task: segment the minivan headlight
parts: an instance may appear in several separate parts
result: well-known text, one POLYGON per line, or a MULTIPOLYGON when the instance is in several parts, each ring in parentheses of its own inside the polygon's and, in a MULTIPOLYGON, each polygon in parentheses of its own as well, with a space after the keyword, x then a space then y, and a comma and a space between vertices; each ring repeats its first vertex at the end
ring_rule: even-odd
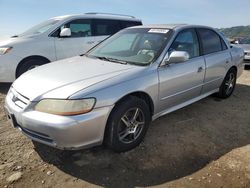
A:
POLYGON ((66 116, 78 115, 86 113, 91 111, 94 107, 96 100, 95 98, 88 98, 86 99, 74 100, 70 100, 50 99, 44 99, 37 103, 34 110, 47 113, 52 114, 66 116))
POLYGON ((3 55, 9 52, 12 48, 13 47, 0 47, 0 55, 3 55))

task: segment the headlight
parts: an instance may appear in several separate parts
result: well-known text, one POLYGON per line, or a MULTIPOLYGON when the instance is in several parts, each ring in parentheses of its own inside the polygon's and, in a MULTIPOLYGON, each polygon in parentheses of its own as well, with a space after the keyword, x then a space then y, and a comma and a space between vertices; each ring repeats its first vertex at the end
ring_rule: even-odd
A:
POLYGON ((95 98, 87 98, 89 99, 74 100, 70 100, 50 99, 46 99, 42 100, 35 106, 35 110, 38 111, 47 113, 51 114, 67 116, 83 114, 89 112, 93 109, 94 106, 96 101, 95 98))
POLYGON ((0 47, 0 55, 3 55, 9 52, 12 48, 13 47, 0 47))

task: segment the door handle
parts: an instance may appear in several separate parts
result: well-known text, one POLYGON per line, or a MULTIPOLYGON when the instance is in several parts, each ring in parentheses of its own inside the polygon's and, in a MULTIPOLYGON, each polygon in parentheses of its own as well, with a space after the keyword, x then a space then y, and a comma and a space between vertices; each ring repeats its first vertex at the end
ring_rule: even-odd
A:
POLYGON ((227 65, 229 62, 229 60, 227 60, 226 63, 227 65))
POLYGON ((203 71, 203 67, 199 67, 197 71, 198 73, 203 71))

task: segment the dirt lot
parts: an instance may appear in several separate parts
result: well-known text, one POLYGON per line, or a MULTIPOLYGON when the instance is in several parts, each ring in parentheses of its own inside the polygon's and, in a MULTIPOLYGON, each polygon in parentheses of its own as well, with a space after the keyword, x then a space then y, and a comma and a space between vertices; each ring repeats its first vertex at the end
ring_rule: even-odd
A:
POLYGON ((32 142, 8 124, 4 115, 3 109, 4 97, 10 85, 0 85, 0 187, 77 187, 141 187, 148 186, 171 187, 188 187, 192 188, 209 187, 250 187, 250 71, 246 70, 239 80, 235 92, 232 97, 226 100, 219 100, 213 97, 209 97, 194 104, 160 118, 152 123, 145 140, 140 146, 132 151, 121 154, 114 153, 102 147, 98 147, 93 149, 75 152, 63 152, 40 145, 34 146, 32 142))

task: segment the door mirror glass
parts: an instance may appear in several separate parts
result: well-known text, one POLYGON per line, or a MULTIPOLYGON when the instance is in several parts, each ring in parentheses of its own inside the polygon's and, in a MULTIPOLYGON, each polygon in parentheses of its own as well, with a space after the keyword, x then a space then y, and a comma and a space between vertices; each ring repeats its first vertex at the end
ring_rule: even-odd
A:
POLYGON ((190 57, 188 53, 184 51, 173 51, 169 56, 169 57, 164 60, 164 64, 179 63, 185 62, 185 61, 189 60, 189 56, 190 57))
POLYGON ((70 37, 71 36, 71 32, 70 28, 63 28, 60 33, 60 37, 70 37))

